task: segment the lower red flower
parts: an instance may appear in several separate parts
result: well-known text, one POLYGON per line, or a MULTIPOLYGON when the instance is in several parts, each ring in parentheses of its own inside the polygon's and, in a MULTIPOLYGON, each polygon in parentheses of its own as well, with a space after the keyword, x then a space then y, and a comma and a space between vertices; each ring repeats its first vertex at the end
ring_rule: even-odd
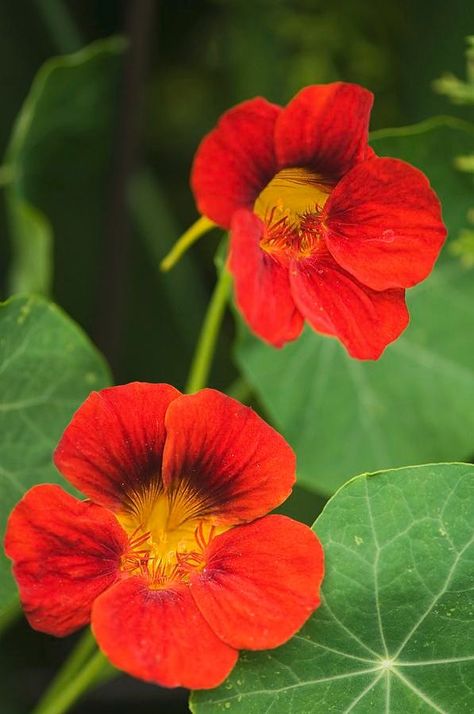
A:
POLYGON ((281 515, 265 515, 287 498, 295 479, 295 457, 287 442, 250 409, 212 389, 186 396, 169 386, 135 383, 92 393, 71 420, 55 452, 55 464, 72 485, 80 489, 90 500, 80 501, 53 484, 31 488, 10 515, 5 544, 16 577, 25 614, 33 628, 62 637, 90 622, 99 645, 114 665, 135 676, 170 687, 210 688, 222 683, 235 664, 239 649, 267 649, 289 640, 319 604, 319 589, 323 574, 323 554, 318 539, 308 527, 281 515))
POLYGON ((446 236, 438 199, 421 171, 398 159, 377 157, 367 143, 372 94, 360 86, 340 82, 306 87, 283 108, 258 97, 242 103, 226 112, 212 131, 203 140, 195 156, 191 181, 199 212, 231 232, 229 268, 234 277, 236 301, 252 331, 277 348, 299 336, 305 320, 317 331, 340 339, 351 356, 361 359, 377 359, 389 343, 396 339, 407 326, 409 318, 405 302, 405 290, 429 276, 446 236))

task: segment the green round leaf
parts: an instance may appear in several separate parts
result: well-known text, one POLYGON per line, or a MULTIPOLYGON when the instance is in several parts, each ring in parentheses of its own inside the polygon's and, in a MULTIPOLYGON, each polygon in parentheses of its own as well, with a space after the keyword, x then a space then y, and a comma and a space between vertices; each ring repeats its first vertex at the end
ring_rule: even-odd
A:
MULTIPOLYGON (((474 272, 464 269, 459 260, 449 257, 449 240, 444 257, 428 280, 406 293, 412 321, 404 334, 375 362, 363 362, 351 359, 337 341, 318 335, 308 328, 299 339, 280 350, 267 346, 242 327, 236 354, 241 370, 257 394, 273 422, 297 451, 300 484, 329 495, 351 474, 423 462, 468 459, 474 450, 474 362, 474 272)), ((377 153, 398 156, 420 167, 430 178, 441 199, 450 234, 454 239, 466 221, 467 210, 474 202, 473 177, 454 168, 454 157, 474 147, 474 132, 470 125, 455 120, 441 119, 410 128, 380 132, 372 142, 377 153)))
POLYGON ((227 682, 218 689, 192 695, 192 709, 195 714, 215 714, 228 711, 237 714, 410 714, 468 714, 474 710, 474 465, 444 464, 408 468, 355 477, 332 498, 313 527, 324 545, 326 560, 326 574, 323 586, 323 603, 305 626, 289 643, 273 651, 244 654, 227 682))
POLYGON ((124 41, 120 38, 108 38, 94 43, 75 53, 50 59, 41 67, 17 118, 7 152, 6 159, 10 180, 6 192, 6 203, 10 224, 13 256, 11 274, 12 293, 35 292, 47 294, 51 291, 53 236, 57 239, 54 248, 58 258, 67 252, 69 260, 64 262, 65 270, 55 278, 56 293, 73 292, 81 298, 82 310, 91 309, 90 284, 83 279, 90 264, 99 264, 107 181, 110 172, 111 146, 113 141, 121 62, 124 41))
MULTIPOLYGON (((92 390, 102 388, 110 384, 109 371, 103 359, 79 328, 55 306, 38 297, 18 297, 0 305, 0 535, 2 542, 7 517, 15 504, 32 485, 45 482, 55 482, 68 486, 53 466, 52 454, 61 434, 75 410, 92 390)), ((15 600, 16 588, 10 574, 10 563, 3 554, 0 558, 0 613, 8 609, 15 600)))

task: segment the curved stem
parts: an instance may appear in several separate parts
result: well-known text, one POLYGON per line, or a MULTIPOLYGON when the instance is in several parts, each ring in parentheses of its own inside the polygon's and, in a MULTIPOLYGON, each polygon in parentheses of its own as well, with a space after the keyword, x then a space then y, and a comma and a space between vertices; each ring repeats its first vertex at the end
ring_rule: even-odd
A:
POLYGON ((188 249, 192 245, 205 233, 212 229, 216 225, 205 216, 201 216, 177 241, 169 253, 161 262, 160 266, 161 270, 166 272, 171 269, 188 249))
MULTIPOLYGON (((70 706, 112 667, 101 651, 97 651, 79 671, 77 671, 73 677, 66 681, 62 681, 60 688, 57 681, 62 677, 63 670, 61 670, 57 678, 32 713, 33 714, 62 714, 67 711, 70 706)), ((77 653, 75 649, 73 656, 77 653)), ((68 663, 64 666, 67 667, 68 663)))
POLYGON ((206 385, 214 354, 217 338, 224 314, 231 288, 232 280, 230 273, 224 267, 217 281, 204 321, 192 363, 185 392, 191 393, 201 389, 206 385))
POLYGON ((94 652, 96 648, 95 640, 89 628, 87 629, 80 638, 43 696, 40 703, 43 708, 53 702, 57 696, 67 684, 68 681, 75 676, 87 660, 94 652))

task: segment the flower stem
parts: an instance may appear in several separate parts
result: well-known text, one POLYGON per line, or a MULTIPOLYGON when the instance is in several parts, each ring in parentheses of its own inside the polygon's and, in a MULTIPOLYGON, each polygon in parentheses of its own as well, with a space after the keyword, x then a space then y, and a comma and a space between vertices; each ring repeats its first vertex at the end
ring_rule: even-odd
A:
POLYGON ((96 682, 100 675, 108 673, 108 669, 115 672, 102 653, 96 650, 96 643, 89 627, 81 637, 66 661, 43 696, 33 714, 59 714, 66 711, 75 700, 96 682), (77 680, 81 677, 83 672, 89 670, 95 659, 98 671, 94 677, 82 679, 78 689, 77 680), (99 667, 99 659, 102 660, 103 673, 99 667))
POLYGON ((206 385, 214 354, 217 338, 224 314, 231 288, 232 280, 230 273, 223 267, 217 282, 207 310, 192 363, 185 392, 192 393, 202 388, 206 385))
POLYGON ((56 696, 63 688, 67 683, 69 679, 73 678, 94 651, 96 647, 95 641, 89 628, 87 628, 78 641, 46 692, 41 701, 41 705, 45 706, 47 702, 54 700, 56 696))
POLYGON ((205 233, 211 229, 216 225, 205 216, 201 216, 177 241, 169 253, 161 262, 160 266, 161 270, 165 272, 169 270, 178 262, 181 257, 188 249, 195 242, 205 233))
MULTIPOLYGON (((82 662, 74 673, 68 671, 69 678, 65 677, 66 671, 73 664, 78 665, 77 661, 73 662, 73 658, 79 660, 80 649, 80 645, 74 651, 70 659, 66 663, 51 686, 32 713, 33 714, 62 714, 84 693, 107 673, 113 667, 99 649, 86 663, 82 662)), ((92 643, 96 645, 91 635, 92 643)), ((84 645, 84 650, 88 648, 84 645)))

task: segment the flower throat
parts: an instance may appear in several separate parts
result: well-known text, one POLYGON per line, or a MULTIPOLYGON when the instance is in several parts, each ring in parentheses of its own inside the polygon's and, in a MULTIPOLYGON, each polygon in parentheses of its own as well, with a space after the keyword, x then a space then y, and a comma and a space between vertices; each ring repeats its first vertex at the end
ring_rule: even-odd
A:
POLYGON ((259 246, 268 253, 280 258, 305 259, 324 246, 320 237, 321 216, 323 208, 335 183, 324 178, 307 168, 288 168, 279 171, 261 192, 254 205, 254 213, 263 220, 265 227, 264 234, 259 246))
POLYGON ((216 526, 206 514, 205 504, 198 494, 182 482, 178 488, 165 493, 159 485, 153 485, 142 491, 129 493, 126 509, 116 516, 129 537, 129 548, 122 558, 121 569, 125 576, 141 576, 148 580, 148 586, 152 589, 159 589, 169 587, 170 583, 188 583, 192 571, 201 570, 204 566, 204 551, 215 536, 228 529, 223 525, 216 526))

